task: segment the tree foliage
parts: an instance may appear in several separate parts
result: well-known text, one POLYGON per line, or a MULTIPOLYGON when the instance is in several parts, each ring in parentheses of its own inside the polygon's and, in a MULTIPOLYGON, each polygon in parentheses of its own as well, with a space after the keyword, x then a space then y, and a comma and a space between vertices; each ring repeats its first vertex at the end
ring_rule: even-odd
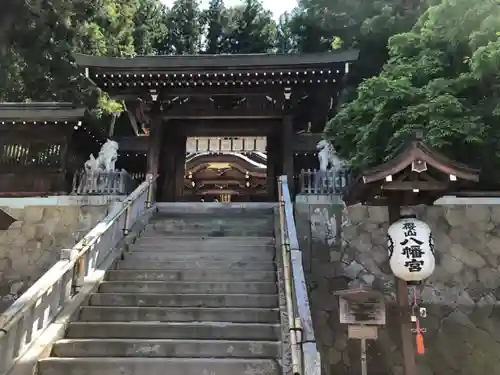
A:
POLYGON ((72 53, 127 57, 137 55, 211 53, 293 53, 326 51, 356 48, 360 50, 359 60, 351 71, 346 91, 342 97, 346 103, 328 125, 325 131, 355 167, 365 167, 379 163, 394 155, 400 144, 417 128, 424 128, 429 142, 454 158, 470 164, 489 163, 491 168, 496 167, 500 133, 495 126, 500 113, 498 72, 500 67, 499 14, 500 6, 492 0, 299 0, 296 8, 280 16, 271 14, 260 0, 244 0, 238 6, 227 7, 222 0, 211 0, 207 9, 201 9, 198 0, 176 0, 169 9, 158 0, 16 0, 0 14, 0 101, 69 101, 86 104, 98 116, 120 112, 123 108, 89 83, 73 64, 72 53))
POLYGON ((326 132, 355 167, 366 167, 375 165, 394 156, 401 144, 411 136, 415 129, 425 129, 427 142, 454 159, 473 165, 481 165, 492 168, 498 164, 500 148, 497 122, 500 114, 498 102, 499 89, 500 55, 499 50, 500 8, 496 2, 489 0, 442 0, 425 11, 411 31, 395 35, 389 40, 389 58, 380 75, 367 79, 358 87, 356 99, 345 105, 326 127, 326 132))

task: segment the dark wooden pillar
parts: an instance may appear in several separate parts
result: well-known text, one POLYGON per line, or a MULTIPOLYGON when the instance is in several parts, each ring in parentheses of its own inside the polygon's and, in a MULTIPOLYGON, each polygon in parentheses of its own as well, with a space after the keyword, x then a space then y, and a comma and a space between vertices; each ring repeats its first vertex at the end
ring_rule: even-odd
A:
MULTIPOLYGON (((148 143, 147 161, 146 170, 147 174, 151 174, 154 176, 160 174, 160 158, 162 143, 162 120, 160 114, 153 112, 153 117, 151 123, 149 134, 148 143)), ((158 184, 159 180, 157 178, 152 197, 153 196, 157 201, 158 197, 158 193, 161 189, 158 184)))
POLYGON ((185 170, 186 148, 186 136, 180 132, 176 132, 175 135, 176 144, 175 147, 175 163, 174 167, 175 179, 175 201, 179 201, 183 200, 184 180, 185 170))
POLYGON ((294 176, 294 164, 293 141, 293 117, 289 114, 285 114, 282 121, 282 146, 283 174, 287 175, 288 184, 291 196, 294 197, 294 189, 295 185, 294 176))
POLYGON ((281 164, 279 136, 275 135, 271 135, 267 137, 267 175, 266 177, 267 181, 268 199, 272 202, 276 202, 278 198, 277 195, 277 179, 281 168, 278 168, 278 164, 281 164))
POLYGON ((163 189, 161 196, 163 201, 173 202, 181 200, 183 195, 185 164, 186 138, 175 123, 166 123, 164 129, 163 138, 162 163, 162 171, 164 175, 161 180, 163 189))
POLYGON ((147 165, 147 173, 149 174, 158 175, 159 171, 160 154, 162 137, 162 121, 160 115, 155 115, 152 120, 149 135, 148 142, 147 165))
MULTIPOLYGON (((403 355, 404 375, 417 375, 417 370, 415 356, 415 350, 413 344, 412 323, 410 317, 409 299, 407 282, 396 277, 396 293, 397 307, 399 315, 399 319, 402 351, 403 355)), ((400 204, 394 201, 389 200, 388 208, 389 216, 389 226, 400 218, 400 204)))
POLYGON ((173 178, 174 170, 174 159, 175 155, 174 151, 175 145, 171 124, 167 123, 164 126, 162 137, 163 137, 163 145, 161 155, 161 174, 160 179, 162 188, 161 191, 161 200, 164 201, 170 202, 175 200, 175 178, 173 178))

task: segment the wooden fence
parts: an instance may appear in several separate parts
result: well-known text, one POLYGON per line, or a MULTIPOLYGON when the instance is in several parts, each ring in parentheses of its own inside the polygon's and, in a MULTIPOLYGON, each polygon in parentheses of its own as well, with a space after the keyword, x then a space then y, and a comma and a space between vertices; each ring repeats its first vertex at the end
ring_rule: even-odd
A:
POLYGON ((352 177, 352 175, 348 169, 329 170, 325 172, 315 169, 308 169, 306 170, 302 170, 299 177, 299 193, 306 195, 342 195, 347 187, 352 177))
POLYGON ((82 170, 79 172, 75 173, 73 180, 72 194, 81 195, 126 195, 133 191, 138 184, 126 171, 92 171, 82 170))

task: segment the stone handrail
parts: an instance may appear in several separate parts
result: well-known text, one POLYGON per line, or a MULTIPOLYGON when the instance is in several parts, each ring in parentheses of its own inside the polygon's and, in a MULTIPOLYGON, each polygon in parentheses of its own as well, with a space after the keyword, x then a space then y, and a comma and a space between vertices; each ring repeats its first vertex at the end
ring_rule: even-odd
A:
POLYGON ((295 326, 289 328, 292 330, 300 329, 302 333, 299 343, 301 347, 301 375, 321 375, 321 364, 320 355, 316 343, 312 322, 311 312, 302 261, 302 252, 299 247, 294 217, 293 203, 291 199, 287 180, 287 176, 281 176, 279 180, 280 203, 284 209, 284 227, 283 229, 286 249, 288 254, 289 265, 291 269, 291 278, 293 293, 293 306, 300 322, 300 327, 295 326))
POLYGON ((125 239, 130 230, 151 206, 155 177, 149 175, 146 181, 137 187, 124 201, 117 205, 79 242, 72 249, 62 249, 61 254, 61 259, 35 283, 0 316, 0 375, 8 373, 18 360, 53 321, 59 312, 76 297, 84 284, 101 265, 125 239))

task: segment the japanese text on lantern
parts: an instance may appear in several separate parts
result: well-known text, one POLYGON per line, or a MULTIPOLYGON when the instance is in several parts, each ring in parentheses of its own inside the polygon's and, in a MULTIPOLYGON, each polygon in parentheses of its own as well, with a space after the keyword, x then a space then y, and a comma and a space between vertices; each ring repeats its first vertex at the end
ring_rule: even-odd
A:
POLYGON ((404 240, 400 244, 402 247, 402 255, 409 259, 403 264, 408 270, 410 272, 417 272, 421 271, 424 265, 424 261, 422 259, 423 255, 425 254, 422 248, 423 241, 421 241, 417 238, 417 229, 415 223, 411 222, 405 222, 403 225, 404 240))

